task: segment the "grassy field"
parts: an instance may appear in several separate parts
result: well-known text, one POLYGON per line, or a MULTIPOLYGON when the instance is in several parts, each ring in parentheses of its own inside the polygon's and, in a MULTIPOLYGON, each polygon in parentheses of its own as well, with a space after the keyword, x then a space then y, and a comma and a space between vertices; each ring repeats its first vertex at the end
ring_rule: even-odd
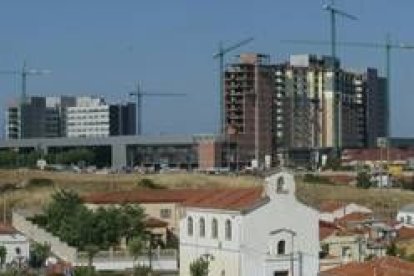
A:
MULTIPOLYGON (((14 207, 26 208, 39 207, 47 202, 54 191, 61 188, 74 190, 81 194, 100 191, 113 191, 132 190, 137 188, 137 182, 143 178, 148 178, 161 185, 170 188, 209 187, 245 187, 263 184, 263 180, 257 177, 245 176, 224 176, 193 174, 170 174, 136 175, 132 174, 112 175, 78 174, 73 173, 47 172, 23 170, 0 170, 0 187, 9 184, 25 183, 30 179, 48 179, 53 180, 54 186, 38 187, 30 187, 6 192, 8 210, 14 207)), ((405 204, 414 202, 414 192, 391 189, 372 189, 366 190, 344 185, 331 185, 314 183, 308 184, 297 180, 297 196, 302 202, 315 207, 325 200, 337 200, 345 202, 354 202, 362 204, 374 209, 378 213, 390 217, 394 216, 396 210, 405 204)), ((0 212, 3 207, 0 203, 0 212)))

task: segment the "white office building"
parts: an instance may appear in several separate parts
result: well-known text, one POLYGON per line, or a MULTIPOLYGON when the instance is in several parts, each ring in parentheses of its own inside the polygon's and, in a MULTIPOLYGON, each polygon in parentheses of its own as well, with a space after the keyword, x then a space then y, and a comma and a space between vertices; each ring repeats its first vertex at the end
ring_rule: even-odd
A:
POLYGON ((106 103, 103 98, 81 97, 76 98, 76 106, 70 107, 67 108, 67 137, 106 137, 110 135, 110 105, 106 103))
POLYGON ((63 96, 53 97, 33 96, 28 98, 23 102, 16 102, 8 107, 6 114, 6 135, 8 139, 37 138, 78 137, 101 137, 125 135, 135 135, 136 131, 136 112, 134 103, 118 104, 108 104, 103 98, 97 97, 81 97, 63 96))
POLYGON ((295 183, 292 175, 283 172, 274 175, 266 179, 264 189, 262 193, 240 189, 231 196, 222 197, 219 192, 215 196, 196 202, 188 202, 184 215, 180 223, 180 276, 190 276, 190 264, 202 256, 209 256, 211 261, 209 275, 220 276, 286 276, 290 275, 307 276, 316 276, 319 269, 319 235, 318 212, 299 202, 295 196, 295 183))

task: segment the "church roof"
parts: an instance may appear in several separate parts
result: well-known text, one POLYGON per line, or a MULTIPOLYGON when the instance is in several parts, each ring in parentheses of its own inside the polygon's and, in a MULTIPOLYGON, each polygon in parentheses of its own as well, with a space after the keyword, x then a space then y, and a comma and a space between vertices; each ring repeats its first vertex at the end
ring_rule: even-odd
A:
POLYGON ((95 204, 120 204, 171 203, 178 203, 188 207, 193 207, 217 209, 242 210, 252 207, 264 199, 262 186, 247 188, 240 188, 188 189, 139 189, 131 191, 94 193, 87 195, 82 198, 84 203, 95 204))

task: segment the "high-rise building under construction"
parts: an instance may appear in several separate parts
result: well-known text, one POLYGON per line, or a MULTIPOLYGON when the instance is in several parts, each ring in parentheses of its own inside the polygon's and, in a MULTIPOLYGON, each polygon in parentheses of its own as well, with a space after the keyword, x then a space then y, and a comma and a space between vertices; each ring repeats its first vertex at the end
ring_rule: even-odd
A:
POLYGON ((224 103, 225 133, 228 140, 237 145, 235 153, 235 157, 230 160, 234 163, 237 163, 239 167, 248 166, 252 160, 264 164, 266 159, 269 164, 272 153, 272 118, 274 90, 273 81, 273 69, 268 55, 256 54, 243 54, 239 56, 239 60, 226 67, 224 81, 224 103))
MULTIPOLYGON (((272 65, 267 55, 265 64, 252 59, 250 63, 246 62, 247 55, 240 55, 240 61, 228 66, 225 77, 225 104, 226 132, 229 137, 238 139, 239 159, 246 163, 256 159, 260 166, 266 164, 270 158, 273 164, 286 160, 303 159, 310 160, 312 153, 327 151, 335 146, 335 139, 339 139, 340 148, 358 148, 374 146, 377 137, 385 136, 386 131, 385 104, 385 85, 386 79, 379 77, 376 70, 369 68, 362 72, 358 72, 342 69, 338 60, 334 60, 330 57, 318 57, 314 55, 292 55, 289 61, 272 65), (339 117, 339 137, 336 137, 336 113, 339 117), (338 103, 334 103, 335 93, 340 95, 338 103), (334 78, 332 68, 338 68, 334 78)), ((249 55, 250 59, 256 55, 249 55)))

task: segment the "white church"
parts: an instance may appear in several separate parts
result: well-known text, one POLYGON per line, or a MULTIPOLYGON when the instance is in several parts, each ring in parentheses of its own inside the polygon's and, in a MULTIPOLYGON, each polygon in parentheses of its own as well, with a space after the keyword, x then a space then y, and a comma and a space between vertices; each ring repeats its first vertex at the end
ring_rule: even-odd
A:
POLYGON ((210 258, 209 275, 220 276, 317 276, 319 269, 319 227, 317 211, 299 202, 295 196, 295 183, 292 174, 281 172, 265 179, 265 188, 244 188, 236 189, 230 194, 223 196, 218 193, 210 198, 206 198, 200 201, 187 203, 184 216, 180 222, 180 276, 190 276, 190 264, 202 256, 210 258))

